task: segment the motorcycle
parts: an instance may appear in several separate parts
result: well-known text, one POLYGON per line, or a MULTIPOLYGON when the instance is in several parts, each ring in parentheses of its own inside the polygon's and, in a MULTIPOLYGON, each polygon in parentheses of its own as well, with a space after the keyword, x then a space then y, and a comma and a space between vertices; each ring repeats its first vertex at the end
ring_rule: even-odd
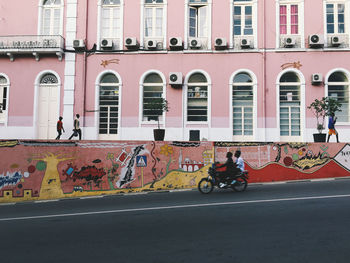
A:
POLYGON ((198 184, 198 190, 203 194, 208 194, 212 192, 215 186, 221 189, 226 189, 231 188, 235 191, 237 192, 241 192, 245 191, 248 185, 247 181, 249 177, 248 175, 248 171, 242 171, 236 175, 235 174, 234 180, 234 182, 232 178, 220 178, 219 173, 216 168, 216 164, 213 164, 212 167, 209 167, 208 172, 208 177, 204 178, 201 179, 198 184), (220 183, 225 183, 224 186, 219 186, 222 184, 220 183))

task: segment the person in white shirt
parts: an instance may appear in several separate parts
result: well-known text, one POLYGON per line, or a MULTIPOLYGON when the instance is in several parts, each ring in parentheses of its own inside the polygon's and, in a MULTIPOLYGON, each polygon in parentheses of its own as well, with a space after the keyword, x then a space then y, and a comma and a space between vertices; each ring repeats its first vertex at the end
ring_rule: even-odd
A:
POLYGON ((236 158, 236 162, 235 162, 238 168, 243 172, 244 170, 244 161, 242 157, 241 156, 241 151, 239 150, 237 150, 234 155, 236 158))
MULTIPOLYGON (((241 152, 240 150, 236 150, 235 154, 234 155, 236 158, 235 163, 237 168, 239 168, 242 173, 244 170, 244 161, 242 157, 241 156, 241 152)), ((235 184, 236 180, 234 179, 231 183, 231 185, 235 184)), ((237 173, 236 175, 238 175, 237 173)))

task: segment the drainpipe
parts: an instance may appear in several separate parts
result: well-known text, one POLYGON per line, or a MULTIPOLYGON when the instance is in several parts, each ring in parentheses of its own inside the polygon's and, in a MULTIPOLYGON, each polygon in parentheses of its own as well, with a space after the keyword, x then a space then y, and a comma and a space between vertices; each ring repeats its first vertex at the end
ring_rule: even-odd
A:
POLYGON ((264 141, 266 141, 266 88, 267 90, 266 83, 266 48, 267 50, 266 43, 266 0, 263 0, 263 125, 264 131, 263 133, 264 141))
MULTIPOLYGON (((87 54, 88 53, 84 52, 83 67, 83 127, 85 127, 86 115, 86 93, 87 75, 87 54)), ((88 43, 88 13, 89 15, 88 8, 88 0, 86 0, 85 19, 86 19, 85 24, 85 39, 86 44, 85 45, 87 49, 88 43)))

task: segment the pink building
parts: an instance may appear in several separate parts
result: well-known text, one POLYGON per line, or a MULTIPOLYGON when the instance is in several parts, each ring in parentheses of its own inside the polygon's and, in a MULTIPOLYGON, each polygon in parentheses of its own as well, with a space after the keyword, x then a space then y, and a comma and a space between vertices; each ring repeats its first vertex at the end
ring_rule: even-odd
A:
POLYGON ((156 119, 159 114, 160 123, 166 130, 165 140, 256 141, 314 141, 312 136, 316 131, 316 119, 307 107, 314 99, 326 96, 336 97, 342 104, 342 112, 338 113, 337 129, 340 134, 340 141, 347 141, 350 130, 349 91, 350 69, 349 48, 350 0, 122 0, 27 0, 19 2, 22 8, 18 8, 18 1, 0 1, 0 100, 3 104, 0 116, 0 138, 51 139, 56 138, 56 121, 62 115, 66 132, 61 138, 66 139, 71 135, 74 115, 79 112, 83 139, 112 140, 153 140, 153 129, 158 126, 156 119), (165 97, 169 103, 169 111, 162 114, 147 110, 147 104, 157 97, 165 97))

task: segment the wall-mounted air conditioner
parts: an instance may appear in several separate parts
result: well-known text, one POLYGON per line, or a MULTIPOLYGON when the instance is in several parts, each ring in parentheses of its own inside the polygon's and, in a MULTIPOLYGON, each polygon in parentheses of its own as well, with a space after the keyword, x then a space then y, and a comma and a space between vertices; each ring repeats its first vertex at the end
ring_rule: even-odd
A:
POLYGON ((113 44, 112 40, 106 39, 102 39, 100 43, 101 48, 104 49, 112 49, 113 45, 113 44))
POLYGON ((84 49, 85 47, 85 41, 82 39, 76 39, 74 40, 73 41, 73 48, 78 50, 80 49, 84 49))
POLYGON ((127 37, 125 40, 125 47, 127 47, 129 49, 137 49, 139 46, 139 44, 136 38, 137 37, 127 37))
POLYGON ((292 36, 288 36, 290 37, 285 37, 283 40, 283 46, 289 48, 294 47, 296 43, 296 37, 292 36))
POLYGON ((248 39, 244 38, 240 40, 240 44, 241 48, 251 48, 251 41, 248 39))
POLYGON ((147 40, 146 43, 146 48, 152 50, 158 49, 157 48, 157 41, 155 40, 147 40))
POLYGON ((308 39, 309 47, 314 48, 320 48, 324 46, 324 37, 322 35, 314 34, 315 35, 310 35, 308 39))
POLYGON ((178 37, 173 37, 169 39, 169 46, 171 50, 179 50, 183 49, 183 43, 182 38, 178 37))
POLYGON ((318 73, 314 73, 313 75, 312 73, 311 80, 312 84, 314 85, 318 85, 322 83, 323 81, 323 79, 322 74, 318 73))
POLYGON ((198 39, 191 39, 189 44, 190 48, 197 49, 201 48, 202 45, 200 40, 198 39))
POLYGON ((215 41, 215 49, 219 50, 222 49, 226 49, 227 47, 227 42, 226 38, 216 38, 215 41))
POLYGON ((177 86, 182 85, 183 77, 181 72, 170 72, 169 75, 169 84, 173 86, 177 86))
POLYGON ((343 42, 341 37, 339 36, 332 36, 331 39, 331 46, 336 47, 340 46, 342 43, 343 42))

